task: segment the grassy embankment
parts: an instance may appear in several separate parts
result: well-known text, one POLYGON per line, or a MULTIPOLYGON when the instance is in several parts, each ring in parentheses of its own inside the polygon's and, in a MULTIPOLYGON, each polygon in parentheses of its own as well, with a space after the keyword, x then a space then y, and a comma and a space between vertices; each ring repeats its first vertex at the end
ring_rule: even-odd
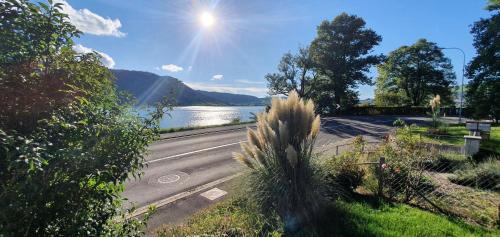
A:
MULTIPOLYGON (((425 211, 403 204, 395 204, 381 203, 370 197, 359 197, 354 201, 340 201, 322 208, 323 212, 317 220, 310 224, 301 228, 297 236, 500 236, 500 230, 489 230, 449 218, 445 216, 425 211)), ((232 197, 227 200, 206 209, 196 214, 186 221, 183 225, 163 227, 157 230, 157 236, 191 236, 204 234, 208 235, 224 233, 228 236, 283 236, 283 224, 275 217, 265 217, 258 212, 248 199, 240 197, 232 197)))
POLYGON ((199 126, 180 127, 172 128, 162 128, 160 129, 160 133, 164 134, 165 133, 169 133, 185 131, 201 129, 209 128, 222 127, 236 125, 251 124, 256 122, 254 121, 243 121, 245 122, 237 121, 232 121, 232 122, 224 124, 217 125, 199 126))

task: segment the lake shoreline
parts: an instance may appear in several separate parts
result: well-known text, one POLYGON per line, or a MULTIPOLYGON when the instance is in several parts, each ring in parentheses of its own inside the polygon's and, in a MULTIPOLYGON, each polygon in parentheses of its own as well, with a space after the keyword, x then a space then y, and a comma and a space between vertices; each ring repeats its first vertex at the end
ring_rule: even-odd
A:
MULTIPOLYGON (((160 128, 165 132, 171 132, 188 130, 192 130, 197 127, 218 126, 228 124, 236 124, 240 122, 245 122, 255 120, 257 114, 258 114, 266 110, 264 106, 188 106, 184 107, 175 107, 170 110, 165 111, 165 115, 160 121, 160 128)), ((142 109, 138 109, 139 115, 147 119, 148 113, 153 110, 149 108, 142 109)))
POLYGON ((248 124, 255 123, 255 121, 242 121, 240 122, 233 122, 222 124, 215 125, 199 126, 176 127, 174 128, 160 128, 160 134, 164 134, 177 132, 194 130, 210 128, 223 127, 229 126, 238 125, 248 124))

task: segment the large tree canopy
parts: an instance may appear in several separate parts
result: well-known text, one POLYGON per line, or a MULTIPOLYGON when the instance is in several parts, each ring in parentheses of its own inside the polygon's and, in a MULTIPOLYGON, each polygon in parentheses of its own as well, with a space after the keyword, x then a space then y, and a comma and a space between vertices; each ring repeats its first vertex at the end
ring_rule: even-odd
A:
POLYGON ((383 39, 374 31, 366 27, 365 21, 359 17, 342 13, 331 21, 323 21, 317 28, 317 35, 311 44, 310 51, 311 57, 314 63, 316 72, 321 74, 321 80, 318 81, 318 90, 315 91, 315 99, 319 106, 323 106, 327 111, 332 112, 339 106, 345 108, 357 103, 357 95, 354 91, 359 84, 371 84, 371 78, 366 75, 370 67, 379 63, 382 57, 373 55, 368 55, 372 50, 383 39))
POLYGON ((389 53, 387 58, 384 63, 378 66, 378 76, 376 86, 375 101, 377 105, 386 106, 395 106, 406 105, 419 106, 426 105, 431 97, 439 94, 445 104, 449 104, 453 101, 451 89, 456 78, 449 59, 445 57, 440 48, 435 44, 424 39, 420 39, 414 44, 410 46, 403 46, 389 53))
POLYGON ((289 53, 284 54, 278 66, 278 73, 270 73, 265 76, 265 78, 268 82, 269 91, 271 95, 288 95, 292 91, 297 91, 300 97, 308 97, 311 91, 312 82, 316 76, 316 74, 313 69, 313 63, 310 57, 310 56, 308 47, 300 48, 297 55, 293 55, 289 53))
POLYGON ((474 109, 474 117, 481 118, 491 116, 497 120, 500 119, 500 11, 499 13, 500 5, 499 1, 491 1, 487 8, 494 13, 489 19, 482 19, 474 23, 471 32, 474 38, 474 47, 476 48, 477 54, 468 65, 467 70, 468 77, 472 79, 468 85, 466 101, 469 107, 474 109))

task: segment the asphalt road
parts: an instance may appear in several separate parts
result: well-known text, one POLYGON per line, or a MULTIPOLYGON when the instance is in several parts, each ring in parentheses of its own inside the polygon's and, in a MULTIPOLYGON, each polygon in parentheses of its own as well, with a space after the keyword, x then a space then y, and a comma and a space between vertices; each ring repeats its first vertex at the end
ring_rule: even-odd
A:
MULTIPOLYGON (((246 127, 254 126, 253 124, 235 126, 170 134, 166 135, 160 140, 150 145, 148 154, 146 158, 148 165, 143 169, 144 175, 139 179, 127 181, 124 196, 138 207, 142 207, 161 200, 225 177, 238 173, 244 167, 232 159, 232 152, 240 150, 239 142, 246 140, 246 127)), ((321 132, 317 140, 317 146, 333 143, 358 135, 363 135, 371 139, 376 139, 389 131, 395 118, 394 116, 376 116, 368 117, 361 116, 357 117, 322 118, 321 132)), ((411 123, 422 123, 427 122, 428 118, 416 117, 401 117, 411 123)))

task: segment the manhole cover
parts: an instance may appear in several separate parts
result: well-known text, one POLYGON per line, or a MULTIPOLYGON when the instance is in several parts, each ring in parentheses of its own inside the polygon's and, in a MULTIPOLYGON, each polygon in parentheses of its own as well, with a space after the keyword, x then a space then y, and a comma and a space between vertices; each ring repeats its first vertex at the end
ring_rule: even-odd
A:
POLYGON ((165 175, 158 178, 158 183, 166 184, 173 183, 179 181, 181 177, 179 175, 173 174, 168 174, 170 175, 165 175))

